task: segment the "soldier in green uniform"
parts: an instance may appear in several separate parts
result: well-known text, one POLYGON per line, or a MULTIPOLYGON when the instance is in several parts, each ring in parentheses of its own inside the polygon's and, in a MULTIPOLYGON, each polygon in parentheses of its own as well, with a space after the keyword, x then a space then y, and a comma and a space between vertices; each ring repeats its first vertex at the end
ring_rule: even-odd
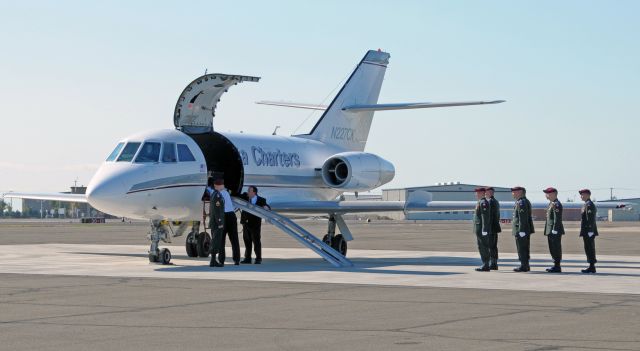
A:
POLYGON ((494 196, 494 187, 487 187, 485 191, 485 197, 489 203, 490 213, 490 217, 491 227, 489 233, 489 239, 490 247, 489 245, 490 257, 490 270, 498 270, 498 249, 497 245, 498 239, 498 235, 501 231, 500 220, 500 206, 499 201, 496 200, 494 196))
POLYGON ((557 189, 550 187, 543 190, 546 197, 550 202, 546 212, 546 217, 544 235, 547 236, 549 250, 554 263, 553 267, 546 269, 547 272, 554 273, 561 273, 562 248, 561 241, 562 237, 565 233, 562 220, 563 207, 557 197, 557 189))
POLYGON ((597 210, 595 204, 590 200, 591 193, 589 189, 583 189, 579 191, 581 198, 584 202, 581 212, 581 226, 580 235, 583 239, 585 252, 589 266, 588 268, 582 270, 582 273, 596 273, 595 263, 597 262, 596 258, 595 241, 595 237, 598 236, 598 232, 596 224, 596 216, 597 210))
POLYGON ((522 187, 519 186, 511 188, 513 198, 516 200, 512 220, 512 234, 514 235, 520 263, 520 267, 514 268, 514 272, 526 272, 530 271, 530 267, 529 263, 530 257, 530 235, 535 233, 531 213, 531 204, 525 195, 526 189, 522 187))
POLYGON ((224 182, 220 179, 216 179, 214 182, 214 188, 207 187, 210 194, 210 211, 209 226, 213 235, 210 248, 211 258, 209 266, 212 267, 224 267, 224 248, 225 242, 224 229, 224 219, 225 215, 224 210, 224 199, 220 192, 224 187, 224 182))
POLYGON ((475 191, 476 197, 478 201, 475 209, 473 221, 473 231, 476 235, 478 248, 483 266, 476 268, 476 271, 490 271, 490 253, 489 249, 490 245, 489 237, 490 227, 491 227, 489 202, 485 197, 485 188, 476 188, 475 191))

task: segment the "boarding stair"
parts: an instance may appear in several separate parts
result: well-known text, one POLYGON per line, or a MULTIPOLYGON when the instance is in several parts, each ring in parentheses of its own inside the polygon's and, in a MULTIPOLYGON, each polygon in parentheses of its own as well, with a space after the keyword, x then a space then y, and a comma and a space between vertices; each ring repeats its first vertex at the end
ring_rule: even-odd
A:
POLYGON ((352 267, 353 263, 340 253, 288 218, 273 211, 267 210, 261 207, 254 205, 247 201, 236 197, 231 197, 235 207, 259 217, 278 228, 295 239, 303 245, 312 250, 335 267, 339 268, 346 267, 352 267))

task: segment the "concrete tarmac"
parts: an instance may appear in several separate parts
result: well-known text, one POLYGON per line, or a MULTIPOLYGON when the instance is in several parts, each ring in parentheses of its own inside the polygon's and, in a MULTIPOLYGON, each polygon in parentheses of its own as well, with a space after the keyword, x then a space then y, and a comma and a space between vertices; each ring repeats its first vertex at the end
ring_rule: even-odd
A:
MULTIPOLYGON (((355 268, 336 270, 267 224, 264 228, 265 260, 263 266, 227 266, 221 270, 210 270, 204 261, 185 258, 182 237, 173 242, 174 266, 159 266, 146 263, 145 223, 93 225, 8 221, 0 225, 0 350, 107 350, 160 349, 297 350, 301 349, 392 350, 640 350, 640 225, 633 223, 602 223, 597 245, 600 263, 596 276, 577 273, 584 265, 582 247, 572 223, 563 240, 567 272, 557 276, 541 272, 549 265, 545 239, 540 233, 531 238, 535 273, 520 274, 509 271, 515 264, 513 238, 506 233, 500 237, 501 263, 500 272, 480 273, 472 271, 479 262, 468 222, 427 222, 420 224, 401 222, 349 223, 357 239, 348 246, 355 268)), ((300 221, 305 226, 320 234, 327 224, 323 221, 300 221)))

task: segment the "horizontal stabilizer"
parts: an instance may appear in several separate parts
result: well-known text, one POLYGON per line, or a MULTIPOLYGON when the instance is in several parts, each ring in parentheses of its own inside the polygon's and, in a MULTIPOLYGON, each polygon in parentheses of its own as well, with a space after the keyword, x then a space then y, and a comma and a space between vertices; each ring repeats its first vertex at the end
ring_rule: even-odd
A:
POLYGON ((326 105, 314 104, 299 103, 287 102, 265 101, 257 101, 256 104, 268 105, 275 106, 287 107, 303 109, 319 110, 322 111, 326 110, 327 106, 326 105))
MULTIPOLYGON (((351 105, 340 108, 341 110, 349 112, 377 111, 392 110, 418 109, 425 108, 451 107, 490 104, 495 104, 505 102, 505 100, 494 100, 490 101, 477 101, 455 102, 447 102, 437 103, 433 102, 411 103, 378 104, 372 105, 351 105)), ((326 105, 289 102, 268 101, 264 100, 256 102, 256 104, 305 109, 324 111, 327 107, 326 105)))
POLYGON ((374 111, 394 110, 415 109, 427 108, 446 107, 465 106, 474 105, 495 104, 505 102, 505 100, 494 100, 492 101, 477 101, 455 102, 447 102, 437 103, 433 102, 411 103, 380 104, 368 105, 350 105, 342 108, 343 111, 353 112, 374 111))

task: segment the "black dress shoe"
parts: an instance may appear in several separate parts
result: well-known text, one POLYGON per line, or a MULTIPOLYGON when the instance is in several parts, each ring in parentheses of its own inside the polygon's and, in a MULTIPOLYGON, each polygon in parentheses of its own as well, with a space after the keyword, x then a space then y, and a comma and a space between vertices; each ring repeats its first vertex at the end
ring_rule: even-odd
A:
POLYGON ((490 268, 490 270, 498 270, 498 266, 496 265, 491 265, 490 268))
POLYGON ((489 266, 481 266, 483 267, 479 267, 474 270, 481 272, 486 272, 490 271, 490 270, 489 266))
POLYGON ((222 263, 214 262, 214 267, 224 267, 224 263, 222 263))
POLYGON ((523 266, 519 266, 521 267, 514 268, 513 271, 516 272, 527 272, 531 269, 529 267, 523 266))
POLYGON ((253 263, 257 264, 261 264, 262 263, 262 259, 255 259, 255 262, 253 263))
POLYGON ((215 260, 216 259, 212 259, 209 264, 209 267, 215 267, 217 263, 215 260))
POLYGON ((251 260, 250 258, 246 258, 242 260, 241 259, 240 263, 245 264, 251 264, 251 260))

